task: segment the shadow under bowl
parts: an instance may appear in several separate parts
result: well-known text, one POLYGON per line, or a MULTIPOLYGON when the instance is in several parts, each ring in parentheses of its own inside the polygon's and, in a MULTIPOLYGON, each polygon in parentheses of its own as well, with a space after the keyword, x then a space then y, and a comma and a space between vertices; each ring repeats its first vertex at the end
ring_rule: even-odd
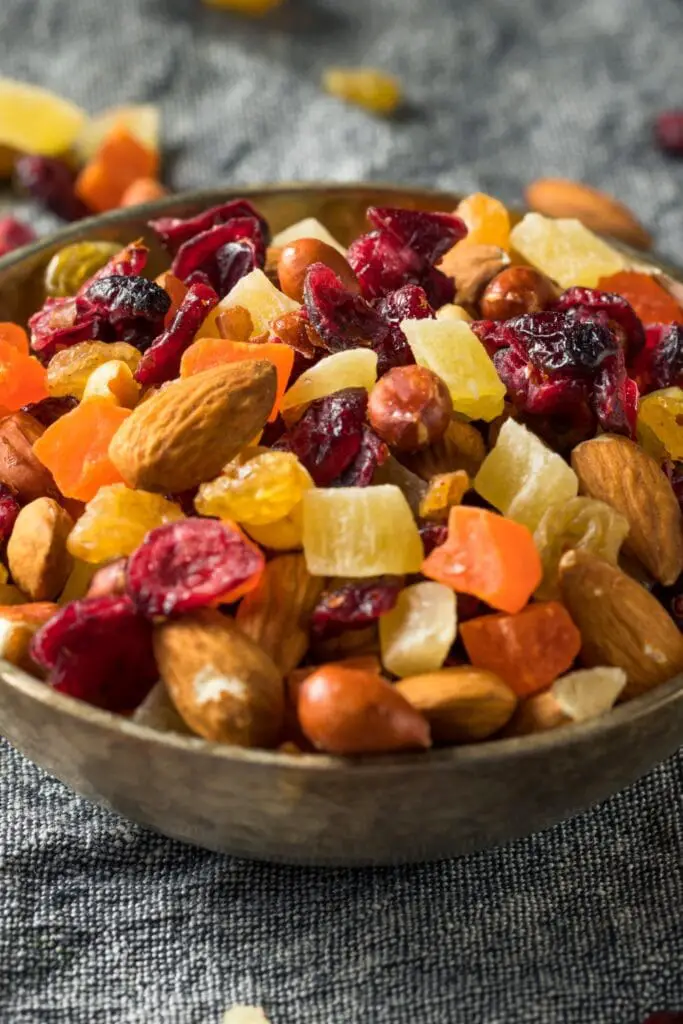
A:
MULTIPOLYGON (((548 733, 418 754, 348 760, 329 756, 285 754, 228 747, 177 734, 159 732, 59 694, 15 667, 0 661, 0 731, 27 757, 89 799, 171 837, 234 855, 307 864, 352 866, 435 860, 489 847, 543 829, 606 798, 631 783, 677 749, 683 741, 683 674, 592 722, 568 726, 548 733)), ((0 261, 0 319, 24 321, 42 302, 42 273, 51 255, 67 243, 100 237, 126 243, 139 236, 152 246, 152 273, 165 269, 164 257, 145 222, 162 214, 188 215, 239 195, 250 198, 277 231, 306 216, 316 216, 343 242, 363 230, 367 205, 400 205, 414 208, 453 209, 458 195, 384 186, 309 184, 217 189, 176 196, 146 206, 85 220, 0 261)))

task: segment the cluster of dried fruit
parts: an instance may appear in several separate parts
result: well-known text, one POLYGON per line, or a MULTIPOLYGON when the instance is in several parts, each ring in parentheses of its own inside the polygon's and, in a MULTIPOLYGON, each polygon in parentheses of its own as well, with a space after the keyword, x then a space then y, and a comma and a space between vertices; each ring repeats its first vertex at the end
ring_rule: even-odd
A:
POLYGON ((627 266, 622 256, 577 222, 529 214, 512 229, 507 210, 493 198, 476 193, 450 214, 374 207, 367 212, 371 229, 345 249, 315 220, 300 222, 275 237, 250 202, 232 201, 188 219, 164 218, 151 224, 172 258, 169 271, 153 282, 143 276, 148 251, 137 242, 116 253, 105 243, 80 243, 60 252, 46 270, 46 303, 30 320, 30 339, 18 325, 0 324, 0 542, 6 555, 0 597, 0 652, 62 692, 142 721, 226 743, 353 755, 464 743, 549 729, 592 717, 665 681, 683 669, 683 531, 683 311, 655 277, 627 266))
MULTIPOLYGON (((92 117, 62 98, 46 90, 5 78, 0 78, 0 178, 13 175, 17 188, 63 220, 72 221, 121 206, 132 206, 159 198, 167 192, 159 181, 159 114, 156 108, 148 105, 117 107, 92 117)), ((0 256, 32 241, 35 235, 29 227, 9 216, 0 219, 0 256)))

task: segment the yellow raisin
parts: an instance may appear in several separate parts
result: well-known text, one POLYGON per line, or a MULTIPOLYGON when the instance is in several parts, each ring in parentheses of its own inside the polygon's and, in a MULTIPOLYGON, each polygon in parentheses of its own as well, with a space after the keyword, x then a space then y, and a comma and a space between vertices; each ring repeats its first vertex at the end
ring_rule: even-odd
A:
POLYGON ((51 396, 56 397, 71 395, 81 400, 89 377, 101 365, 112 360, 121 360, 134 372, 141 358, 140 352, 131 345, 124 342, 107 343, 99 341, 84 341, 59 352, 51 359, 47 369, 47 386, 51 396))
POLYGON ((323 72, 323 85, 325 90, 336 97, 362 107, 374 113, 385 115, 393 113, 402 102, 402 88, 397 78, 374 68, 339 68, 331 67, 323 72))
POLYGON ((137 548, 151 529, 185 516, 179 505, 159 495, 139 490, 132 490, 121 484, 113 484, 102 487, 87 505, 68 538, 68 548, 73 556, 89 563, 99 563, 130 554, 137 548))
POLYGON ((277 522, 289 514, 301 501, 304 493, 313 486, 310 475, 293 454, 275 451, 266 451, 245 462, 239 459, 227 466, 219 478, 200 486, 195 502, 196 509, 201 515, 216 516, 257 527, 277 522))

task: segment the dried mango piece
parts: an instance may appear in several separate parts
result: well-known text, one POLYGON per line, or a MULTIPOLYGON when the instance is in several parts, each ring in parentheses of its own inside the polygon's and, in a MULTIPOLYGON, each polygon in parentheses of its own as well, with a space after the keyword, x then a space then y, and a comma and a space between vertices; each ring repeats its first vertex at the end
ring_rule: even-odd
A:
POLYGON ((510 217, 505 205, 499 200, 480 191, 466 196, 459 204, 455 212, 465 223, 468 229, 468 234, 461 242, 482 245, 491 245, 507 250, 510 243, 510 217))
POLYGON ((651 275, 636 271, 623 270, 609 276, 601 277, 597 285, 598 290, 617 293, 628 301, 644 324, 683 322, 683 308, 665 288, 651 275))
POLYGON ((52 156, 57 156, 68 151, 78 136, 87 120, 85 112, 77 106, 45 89, 8 78, 0 77, 0 146, 5 146, 21 152, 52 156))
POLYGON ((47 378, 46 370, 35 357, 30 356, 8 340, 4 340, 0 332, 0 406, 12 411, 18 411, 22 406, 48 398, 47 378))
POLYGON ((102 212, 118 207, 128 187, 139 178, 157 178, 159 169, 159 157, 157 152, 147 148, 122 125, 116 125, 106 137, 94 157, 81 171, 75 185, 76 194, 88 207, 97 212, 102 212))

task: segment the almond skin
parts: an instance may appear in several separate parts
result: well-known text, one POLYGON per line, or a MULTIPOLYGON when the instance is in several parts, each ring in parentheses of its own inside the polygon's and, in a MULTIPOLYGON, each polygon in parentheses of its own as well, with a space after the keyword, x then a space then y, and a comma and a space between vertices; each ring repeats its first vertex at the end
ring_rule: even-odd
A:
POLYGON ((513 691, 494 673, 465 665, 407 678, 397 684, 396 689, 428 720, 434 741, 441 743, 465 743, 485 739, 497 732, 508 722, 517 705, 517 699, 513 691))
POLYGON ((683 522, 679 505, 670 483, 655 460, 638 445, 624 437, 606 434, 580 444, 572 451, 571 464, 579 479, 581 493, 605 502, 624 515, 631 529, 624 544, 625 551, 632 553, 658 581, 666 585, 672 585, 683 570, 683 522))
POLYGON ((284 704, 282 676, 269 657, 227 617, 212 608, 157 625, 154 632, 154 649, 161 676, 180 715, 193 732, 210 740, 246 747, 272 747, 278 742, 282 728, 284 704))
POLYGON ((53 498, 41 497, 27 505, 20 511, 13 528, 7 547, 8 565, 13 578, 18 587, 34 601, 43 601, 55 599, 62 591, 73 566, 73 559, 67 549, 67 539, 73 527, 73 519, 53 498))
POLYGON ((615 237, 638 249, 649 249, 652 245, 652 238, 627 207, 609 195, 582 183, 560 178, 538 179, 528 186, 525 193, 526 200, 530 209, 550 217, 575 218, 581 221, 591 230, 615 237))
POLYGON ((642 586, 617 568, 585 551, 572 549, 561 558, 559 574, 562 598, 582 636, 581 660, 589 667, 605 665, 620 667, 626 672, 628 681, 620 699, 630 699, 671 678, 683 669, 683 635, 656 599, 642 586))
POLYGON ((302 554, 286 554, 268 561, 258 586, 243 598, 236 615, 237 624, 272 660, 285 676, 293 671, 302 659, 308 648, 310 636, 309 629, 312 612, 324 585, 324 578, 310 576, 302 554))
POLYGON ((307 677, 300 688, 298 698, 298 718, 304 734, 317 750, 339 755, 372 754, 395 751, 427 749, 431 744, 429 727, 425 718, 392 686, 374 672, 328 665, 320 668, 307 677))
POLYGON ((136 408, 115 434, 109 448, 109 456, 129 487, 165 493, 177 493, 216 477, 224 466, 262 429, 272 409, 276 392, 276 371, 272 364, 264 360, 247 360, 210 369, 172 383, 158 391, 136 408))

